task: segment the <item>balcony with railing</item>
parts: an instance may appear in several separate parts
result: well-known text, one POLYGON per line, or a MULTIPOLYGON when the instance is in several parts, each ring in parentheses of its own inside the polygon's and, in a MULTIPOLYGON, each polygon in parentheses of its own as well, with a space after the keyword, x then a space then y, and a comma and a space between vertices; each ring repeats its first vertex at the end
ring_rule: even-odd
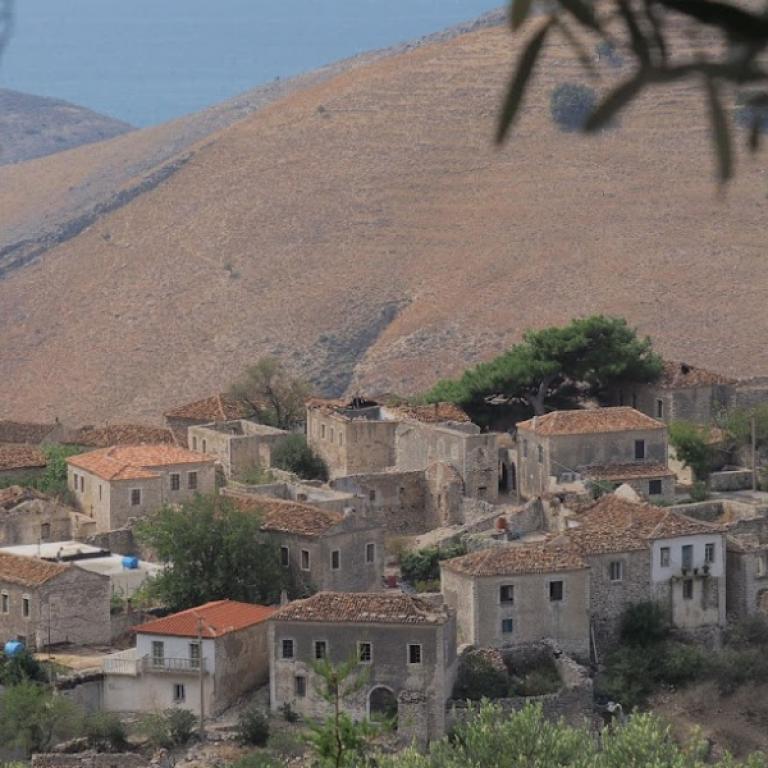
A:
POLYGON ((203 664, 203 671, 205 674, 205 661, 198 658, 184 658, 162 657, 145 656, 142 660, 143 671, 152 673, 185 674, 189 674, 196 675, 200 674, 200 665, 203 664))
POLYGON ((102 665, 104 673, 110 675, 123 675, 135 677, 139 675, 141 667, 141 660, 137 656, 135 648, 112 654, 106 657, 102 661, 102 665))

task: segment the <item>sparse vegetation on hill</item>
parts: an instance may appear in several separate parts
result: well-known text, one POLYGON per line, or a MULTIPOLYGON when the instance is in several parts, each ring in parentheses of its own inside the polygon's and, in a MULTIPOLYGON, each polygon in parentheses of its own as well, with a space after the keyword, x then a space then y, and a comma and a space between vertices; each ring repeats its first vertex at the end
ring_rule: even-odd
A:
POLYGON ((324 481, 328 479, 328 468, 323 460, 308 444, 303 434, 293 434, 288 436, 277 445, 272 452, 272 463, 274 467, 294 473, 303 479, 324 481))

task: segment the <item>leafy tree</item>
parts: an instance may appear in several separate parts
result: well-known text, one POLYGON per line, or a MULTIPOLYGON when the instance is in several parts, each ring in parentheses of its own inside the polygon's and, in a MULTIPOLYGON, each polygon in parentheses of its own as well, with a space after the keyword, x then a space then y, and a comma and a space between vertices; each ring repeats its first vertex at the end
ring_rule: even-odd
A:
POLYGON ((459 379, 440 381, 425 397, 430 402, 446 400, 467 406, 483 401, 490 396, 500 394, 525 400, 537 415, 543 415, 547 401, 562 395, 575 386, 600 391, 618 382, 628 380, 642 382, 656 380, 662 371, 662 359, 652 351, 650 338, 640 339, 623 318, 597 315, 577 319, 563 327, 552 327, 526 332, 522 342, 496 358, 466 371, 459 379))
POLYGON ((251 705, 242 711, 238 719, 237 728, 237 735, 240 743, 257 746, 263 746, 268 742, 270 732, 269 723, 262 711, 254 704, 251 705))
POLYGON ((550 108, 553 120, 561 129, 567 132, 574 132, 582 129, 594 108, 597 101, 597 95, 593 88, 577 84, 563 83, 556 87, 552 93, 550 101, 550 108))
POLYGON ((490 660, 478 653, 469 653, 461 659, 456 682, 454 688, 454 699, 478 701, 482 699, 496 699, 506 697, 509 692, 510 680, 507 671, 498 668, 492 664, 490 660))
POLYGON ((413 584, 417 582, 428 582, 439 580, 440 576, 439 562, 466 554, 466 545, 462 542, 455 542, 439 547, 427 547, 411 552, 402 555, 400 561, 401 572, 404 579, 413 584))
POLYGON ((695 479, 704 481, 708 478, 713 456, 712 448, 708 443, 708 430, 690 422, 676 421, 669 424, 669 438, 678 459, 693 472, 695 479))
POLYGON ((253 512, 238 510, 226 496, 197 496, 180 507, 166 506, 137 524, 137 535, 167 566, 150 584, 149 593, 172 610, 181 610, 219 599, 230 599, 248 602, 275 603, 284 585, 284 569, 280 568, 278 547, 261 532, 261 518, 253 512))
POLYGON ((625 609, 621 617, 620 634, 621 641, 623 645, 645 648, 650 647, 667 639, 670 633, 670 626, 662 608, 657 602, 645 601, 630 605, 625 609))
POLYGON ((265 357, 247 369, 241 377, 231 388, 231 394, 249 405, 262 422, 283 429, 289 429, 305 419, 305 405, 310 393, 309 385, 305 381, 291 376, 280 361, 272 357, 265 357))
POLYGON ((191 739, 198 719, 192 711, 181 708, 170 708, 163 711, 145 713, 139 720, 137 724, 138 731, 146 737, 151 745, 157 748, 164 748, 169 749, 186 745, 191 739))
POLYGON ((722 426, 730 435, 739 447, 751 446, 752 432, 752 418, 755 422, 755 432, 757 448, 763 448, 768 446, 768 404, 764 403, 751 408, 738 408, 727 411, 720 417, 719 421, 722 426))
POLYGON ((367 755, 370 745, 370 741, 376 730, 368 720, 356 721, 344 710, 344 699, 356 695, 366 683, 366 677, 356 659, 352 659, 342 664, 335 666, 325 659, 315 663, 313 667, 317 680, 317 694, 331 706, 332 713, 324 722, 311 725, 307 739, 316 759, 315 765, 321 768, 359 768, 367 764, 367 755))
MULTIPOLYGON (((649 87, 685 81, 701 84, 703 98, 708 107, 719 180, 725 183, 733 174, 733 153, 730 121, 722 96, 724 86, 761 88, 747 97, 746 103, 756 108, 752 116, 748 146, 753 152, 759 147, 762 124, 761 109, 768 105, 768 72, 760 58, 768 45, 768 16, 759 9, 720 0, 650 0, 637 4, 627 0, 610 0, 601 4, 580 0, 556 0, 551 12, 535 21, 536 28, 526 44, 508 88, 498 123, 497 142, 504 142, 521 110, 527 86, 549 36, 556 30, 572 46, 575 56, 591 77, 599 75, 581 39, 584 34, 626 51, 633 59, 634 67, 628 77, 610 90, 592 112, 582 129, 589 134, 606 126, 620 110, 633 102, 649 87), (688 34, 702 39, 712 30, 719 32, 724 44, 681 52, 667 23, 676 14, 685 17, 688 34), (573 21, 579 28, 578 34, 573 30, 573 21)), ((533 2, 529 0, 512 0, 510 12, 513 30, 518 31, 528 22, 533 2)))
POLYGON ((12 485, 20 485, 34 488, 42 492, 62 499, 68 502, 72 502, 72 494, 67 484, 67 458, 83 452, 83 448, 78 446, 69 446, 54 444, 45 446, 41 449, 48 461, 45 469, 40 476, 31 478, 9 476, 0 480, 0 487, 8 487, 12 485))
POLYGON ((84 734, 88 742, 89 747, 101 752, 107 752, 111 751, 118 752, 124 750, 127 744, 127 733, 124 725, 118 716, 111 712, 94 712, 86 717, 84 723, 84 734))
POLYGON ((315 479, 324 481, 328 479, 328 469, 322 458, 316 454, 308 444, 304 435, 293 434, 287 436, 276 445, 272 452, 272 465, 277 468, 292 472, 305 479, 315 479))
POLYGON ((23 750, 27 755, 48 750, 59 741, 74 737, 80 733, 82 724, 82 711, 68 699, 54 693, 47 687, 30 681, 26 681, 6 688, 0 695, 0 745, 23 750))
POLYGON ((27 649, 14 656, 9 656, 5 654, 0 654, 0 685, 7 686, 16 685, 24 681, 39 682, 43 683, 48 681, 48 676, 45 669, 27 649))

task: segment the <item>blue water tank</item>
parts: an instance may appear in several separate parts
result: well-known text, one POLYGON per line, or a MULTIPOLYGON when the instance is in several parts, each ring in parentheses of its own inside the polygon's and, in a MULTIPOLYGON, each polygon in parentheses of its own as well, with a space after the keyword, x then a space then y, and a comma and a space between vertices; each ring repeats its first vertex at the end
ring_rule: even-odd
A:
POLYGON ((14 657, 20 655, 24 650, 24 645, 21 641, 7 641, 4 646, 4 652, 7 657, 14 657))
POLYGON ((124 569, 134 570, 139 568, 139 558, 135 556, 124 556, 122 559, 122 565, 124 569))

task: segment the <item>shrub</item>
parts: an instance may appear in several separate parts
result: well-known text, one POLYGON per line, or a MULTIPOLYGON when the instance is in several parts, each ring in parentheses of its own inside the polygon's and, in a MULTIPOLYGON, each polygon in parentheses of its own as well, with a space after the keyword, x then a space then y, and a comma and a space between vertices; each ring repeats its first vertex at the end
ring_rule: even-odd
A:
POLYGON ((544 659, 539 663, 527 670, 520 676, 512 676, 509 692, 509 696, 539 696, 554 693, 560 690, 563 685, 553 659, 544 659))
POLYGON ((239 759, 235 762, 230 764, 229 768, 281 768, 283 763, 269 753, 260 751, 251 753, 239 759))
POLYGON ((166 711, 166 715, 170 740, 174 746, 184 746, 189 742, 194 732, 197 722, 197 717, 190 710, 178 708, 173 708, 166 711))
POLYGON ((466 546, 461 542, 454 542, 440 547, 428 547, 403 555, 400 562, 402 575, 404 579, 413 584, 420 582, 432 582, 439 581, 440 575, 439 562, 445 560, 460 556, 466 553, 466 546))
POLYGON ((270 751, 283 758, 297 758, 304 754, 305 750, 305 745, 303 740, 291 732, 285 731, 279 731, 271 734, 268 743, 268 747, 270 751))
POLYGON ((257 464, 243 471, 237 479, 241 482, 250 485, 259 485, 272 483, 275 479, 274 474, 270 471, 257 464))
POLYGON ((249 705, 240 715, 238 719, 237 730, 238 739, 241 743, 256 746, 265 746, 269 737, 269 724, 267 719, 258 707, 254 705, 249 705))
POLYGON ((487 659, 477 654, 469 654, 461 660, 454 690, 454 698, 477 701, 484 698, 493 699, 503 698, 507 696, 509 688, 509 678, 507 672, 496 667, 487 659))
POLYGON ((620 636, 623 644, 646 647, 656 644, 665 639, 669 634, 669 625, 660 606, 656 603, 648 601, 635 604, 627 607, 622 616, 621 621, 620 636))
POLYGON ((272 452, 272 463, 274 467, 292 472, 305 479, 315 479, 324 481, 328 480, 328 470, 324 461, 311 449, 303 435, 291 434, 277 444, 272 452))
POLYGON ((757 645, 768 646, 768 617, 757 614, 739 620, 730 625, 725 634, 725 641, 726 645, 736 648, 742 648, 757 645))
POLYGON ((550 106, 552 118, 561 130, 568 132, 572 132, 581 130, 597 104, 597 95, 593 88, 577 84, 569 83, 564 83, 557 86, 551 95, 550 106))
POLYGON ((48 682, 48 675, 44 667, 27 649, 14 656, 9 656, 0 653, 0 685, 7 686, 16 685, 24 681, 39 682, 48 682))
POLYGON ((660 681, 668 685, 683 686, 700 678, 707 669, 707 659, 704 652, 699 646, 680 643, 668 643, 664 648, 664 652, 657 658, 658 666, 657 673, 660 681))
POLYGON ((127 743, 127 735, 125 727, 117 715, 110 712, 94 712, 86 717, 84 723, 84 733, 89 747, 101 752, 115 752, 122 751, 127 743))
POLYGON ((297 713, 293 710, 289 702, 285 702, 284 704, 280 706, 279 710, 286 722, 293 723, 298 721, 299 717, 297 713))
POLYGON ((706 501, 709 497, 709 491, 705 482, 701 481, 695 481, 691 487, 689 494, 691 501, 697 502, 706 501))
POLYGON ((147 713, 142 716, 137 725, 137 730, 144 735, 153 747, 169 749, 178 746, 183 746, 188 743, 192 736, 197 719, 191 711, 177 708, 173 708, 161 712, 147 713))

